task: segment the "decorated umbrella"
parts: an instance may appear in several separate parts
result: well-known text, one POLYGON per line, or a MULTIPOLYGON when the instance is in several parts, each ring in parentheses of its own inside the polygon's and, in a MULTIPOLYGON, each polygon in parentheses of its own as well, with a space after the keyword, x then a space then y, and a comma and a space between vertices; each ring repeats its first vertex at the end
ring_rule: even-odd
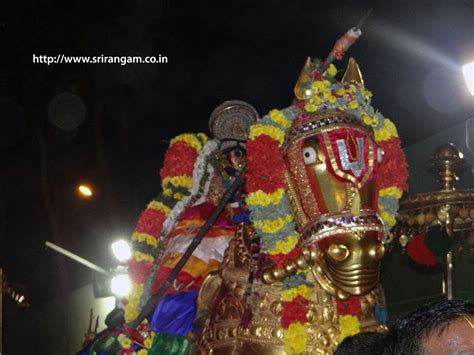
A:
POLYGON ((398 222, 393 235, 406 250, 409 257, 420 265, 433 266, 438 262, 444 264, 443 293, 447 299, 453 299, 453 285, 452 281, 453 265, 453 244, 468 244, 469 253, 474 254, 474 189, 456 189, 455 184, 458 180, 457 172, 464 162, 462 153, 453 144, 444 144, 437 148, 432 158, 433 164, 437 171, 440 190, 431 192, 420 193, 406 197, 400 203, 400 211, 398 217, 398 222))

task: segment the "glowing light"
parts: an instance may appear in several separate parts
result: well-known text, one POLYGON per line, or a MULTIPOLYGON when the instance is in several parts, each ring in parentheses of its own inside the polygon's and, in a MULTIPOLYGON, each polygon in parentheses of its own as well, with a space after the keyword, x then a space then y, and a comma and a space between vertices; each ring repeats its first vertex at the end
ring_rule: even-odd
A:
POLYGON ((107 314, 111 312, 115 307, 116 303, 116 299, 113 297, 105 297, 107 298, 103 299, 103 304, 102 304, 104 311, 105 314, 107 314))
POLYGON ((115 256, 120 262, 124 262, 130 259, 131 255, 131 250, 130 246, 127 242, 123 240, 119 240, 119 241, 114 242, 111 247, 113 252, 115 256))
POLYGON ((22 303, 25 298, 23 295, 19 297, 18 302, 18 303, 22 303))
POLYGON ((469 90, 472 96, 473 95, 474 97, 474 61, 470 63, 466 64, 462 67, 463 75, 469 90))
POLYGON ((459 66, 455 60, 446 55, 436 47, 427 42, 426 40, 397 26, 390 23, 372 18, 371 23, 373 27, 371 34, 375 38, 383 42, 384 45, 389 45, 394 47, 398 50, 405 52, 406 55, 422 57, 425 61, 430 61, 434 63, 440 64, 454 71, 459 71, 459 66))
POLYGON ((78 185, 78 190, 83 196, 87 197, 91 197, 93 195, 92 188, 86 185, 80 185, 79 187, 78 185))
POLYGON ((15 297, 15 301, 18 301, 20 297, 20 294, 17 294, 15 297))
POLYGON ((128 295, 131 289, 131 282, 127 274, 120 274, 120 275, 114 276, 111 281, 111 289, 114 294, 118 297, 124 297, 128 295))

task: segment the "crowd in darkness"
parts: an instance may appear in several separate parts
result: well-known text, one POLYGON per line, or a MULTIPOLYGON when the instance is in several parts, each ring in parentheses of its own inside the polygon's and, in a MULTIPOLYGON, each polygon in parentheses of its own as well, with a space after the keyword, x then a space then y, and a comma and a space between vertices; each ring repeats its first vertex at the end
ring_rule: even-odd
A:
POLYGON ((414 355, 426 355, 430 354, 437 355, 451 354, 460 355, 474 355, 474 303, 467 301, 453 300, 433 303, 424 306, 402 318, 395 321, 389 326, 389 330, 386 334, 371 332, 361 333, 347 338, 341 343, 334 355, 354 354, 377 355, 397 355, 401 354, 414 355))

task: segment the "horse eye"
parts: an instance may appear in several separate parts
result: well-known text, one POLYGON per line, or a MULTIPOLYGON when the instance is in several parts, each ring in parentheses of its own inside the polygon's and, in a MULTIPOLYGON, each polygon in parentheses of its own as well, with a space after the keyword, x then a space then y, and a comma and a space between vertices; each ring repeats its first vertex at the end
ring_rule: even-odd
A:
POLYGON ((303 150, 303 155, 305 164, 307 165, 314 164, 317 160, 317 155, 316 150, 312 147, 305 147, 303 150))

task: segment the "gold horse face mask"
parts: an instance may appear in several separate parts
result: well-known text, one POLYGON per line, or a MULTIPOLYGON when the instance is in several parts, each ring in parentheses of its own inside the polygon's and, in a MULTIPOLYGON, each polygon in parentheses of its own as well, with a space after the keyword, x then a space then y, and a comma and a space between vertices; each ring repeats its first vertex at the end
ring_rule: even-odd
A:
POLYGON ((384 254, 385 250, 382 242, 378 239, 376 234, 370 232, 364 235, 361 235, 357 233, 333 237, 331 237, 318 243, 320 247, 321 259, 319 264, 327 276, 339 289, 352 295, 362 295, 371 291, 377 284, 379 277, 379 273, 380 261, 384 254))
MULTIPOLYGON (((369 133, 356 127, 342 124, 315 131, 291 142, 286 150, 286 161, 289 172, 287 178, 290 194, 290 200, 301 234, 300 247, 317 245, 321 256, 318 264, 325 275, 337 289, 353 295, 360 295, 370 292, 378 283, 380 261, 384 252, 384 248, 380 240, 383 235, 383 225, 377 214, 377 199, 376 179, 378 148, 369 133)), ((314 125, 321 121, 309 122, 314 125)))

